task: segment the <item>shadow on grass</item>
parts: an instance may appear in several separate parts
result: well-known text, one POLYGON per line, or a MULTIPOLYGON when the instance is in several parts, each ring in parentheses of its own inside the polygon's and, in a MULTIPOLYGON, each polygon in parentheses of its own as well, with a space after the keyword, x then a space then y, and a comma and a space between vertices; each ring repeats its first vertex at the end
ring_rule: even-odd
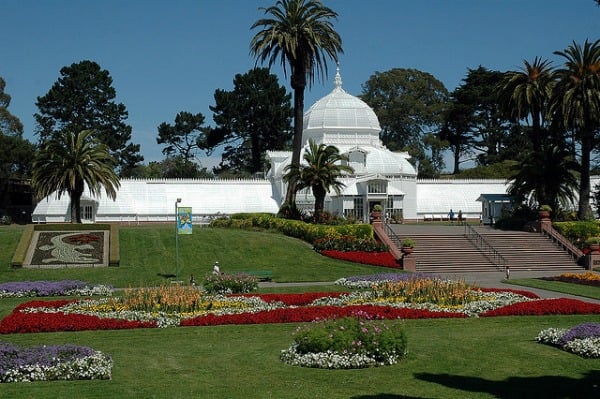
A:
POLYGON ((416 373, 415 377, 422 380, 439 384, 451 388, 472 392, 488 393, 497 398, 507 399, 530 398, 560 399, 565 398, 600 398, 600 370, 592 370, 579 379, 559 376, 525 377, 511 377, 501 381, 486 380, 482 378, 444 374, 416 373))
POLYGON ((157 273, 157 275, 166 279, 175 278, 176 276, 175 274, 161 273, 157 273))

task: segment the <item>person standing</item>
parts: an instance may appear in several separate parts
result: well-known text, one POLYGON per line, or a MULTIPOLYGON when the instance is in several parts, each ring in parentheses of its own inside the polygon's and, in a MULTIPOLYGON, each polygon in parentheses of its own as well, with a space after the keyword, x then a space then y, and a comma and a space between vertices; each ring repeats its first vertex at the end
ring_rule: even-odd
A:
POLYGON ((451 208, 448 214, 450 222, 450 224, 454 224, 454 213, 452 209, 451 208))
POLYGON ((458 224, 461 225, 463 221, 463 219, 462 210, 459 210, 458 215, 458 224))
POLYGON ((213 274, 220 274, 220 266, 218 261, 215 261, 213 268, 213 274))

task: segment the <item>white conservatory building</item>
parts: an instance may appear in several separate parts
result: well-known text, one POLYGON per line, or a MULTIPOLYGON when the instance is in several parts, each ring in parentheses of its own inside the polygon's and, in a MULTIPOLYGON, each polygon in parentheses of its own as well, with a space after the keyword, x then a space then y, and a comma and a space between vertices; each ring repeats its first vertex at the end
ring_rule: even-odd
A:
MULTIPOLYGON (((467 218, 479 218, 482 213, 482 203, 478 200, 482 194, 506 194, 507 185, 504 180, 419 180, 407 153, 389 151, 379 139, 380 127, 378 118, 370 107, 360 99, 345 92, 342 88, 342 82, 338 69, 333 90, 310 107, 304 115, 303 140, 306 146, 309 140, 335 146, 349 158, 348 164, 354 169, 354 173, 342 179, 345 186, 339 194, 331 191, 326 198, 325 209, 335 214, 367 222, 373 206, 379 203, 389 216, 409 220, 431 220, 445 217, 451 208, 457 214, 459 210, 467 218)), ((176 206, 192 207, 194 223, 200 223, 216 216, 242 212, 261 212, 276 213, 284 199, 286 188, 282 178, 284 169, 291 161, 291 152, 269 151, 270 169, 264 179, 221 180, 217 179, 122 179, 115 202, 105 196, 93 197, 88 191, 81 200, 82 216, 85 222, 121 222, 125 223, 162 222, 174 220, 176 206)), ((38 203, 32 215, 33 223, 68 222, 70 218, 68 194, 60 198, 52 194, 38 203)), ((309 188, 298 193, 297 198, 298 207, 309 210, 313 209, 314 199, 309 188)))

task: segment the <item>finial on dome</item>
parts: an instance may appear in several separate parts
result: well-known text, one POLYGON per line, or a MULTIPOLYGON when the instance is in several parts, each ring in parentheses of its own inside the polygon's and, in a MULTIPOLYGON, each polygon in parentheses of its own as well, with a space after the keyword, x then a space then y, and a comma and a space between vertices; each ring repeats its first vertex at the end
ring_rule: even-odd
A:
POLYGON ((336 74, 334 82, 334 84, 336 88, 341 88, 342 86, 342 81, 340 73, 339 63, 337 63, 336 74))

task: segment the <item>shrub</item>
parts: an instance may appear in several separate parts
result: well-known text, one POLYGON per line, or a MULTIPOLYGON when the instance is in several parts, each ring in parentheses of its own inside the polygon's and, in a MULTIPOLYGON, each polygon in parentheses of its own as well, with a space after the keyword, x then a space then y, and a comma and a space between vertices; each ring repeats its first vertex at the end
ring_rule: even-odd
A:
POLYGON ((325 237, 316 239, 313 244, 316 251, 330 250, 347 251, 380 252, 386 252, 390 249, 386 245, 371 238, 360 238, 350 235, 344 235, 340 237, 325 237))
POLYGON ((413 239, 408 237, 401 240, 401 246, 404 247, 414 248, 415 244, 416 246, 416 241, 413 239))
POLYGON ((318 320, 308 325, 299 327, 294 334, 294 344, 288 350, 282 351, 281 357, 284 362, 302 366, 324 368, 358 368, 394 364, 407 353, 407 339, 404 331, 397 325, 390 326, 381 320, 371 320, 358 314, 357 317, 347 317, 335 319, 318 320))
POLYGON ((258 281, 256 277, 247 274, 241 273, 233 275, 233 274, 220 273, 218 274, 212 273, 206 275, 202 283, 202 286, 205 291, 210 294, 221 294, 248 293, 258 289, 258 281))

